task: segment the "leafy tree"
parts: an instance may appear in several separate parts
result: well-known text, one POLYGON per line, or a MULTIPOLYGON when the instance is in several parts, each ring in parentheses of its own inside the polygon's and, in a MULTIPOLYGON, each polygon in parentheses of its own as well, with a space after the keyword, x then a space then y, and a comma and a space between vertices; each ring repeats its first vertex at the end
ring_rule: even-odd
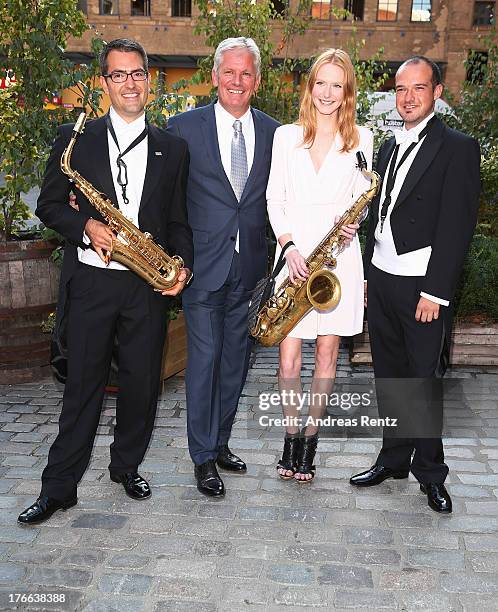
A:
MULTIPOLYGON (((255 39, 261 53, 261 85, 253 101, 253 105, 284 123, 290 123, 297 119, 300 100, 301 76, 310 68, 313 58, 298 58, 291 56, 292 44, 297 37, 304 35, 311 23, 312 0, 298 0, 297 4, 287 3, 285 10, 281 13, 277 12, 271 0, 261 0, 256 3, 251 0, 238 0, 231 2, 220 0, 196 0, 199 11, 194 33, 204 36, 207 45, 213 49, 212 53, 199 61, 199 70, 194 77, 195 83, 210 82, 215 47, 225 38, 243 35, 255 39), (275 32, 278 32, 278 42, 274 44, 275 32)), ((378 89, 387 76, 377 77, 381 52, 369 61, 363 63, 359 59, 359 53, 365 41, 356 41, 354 24, 353 35, 346 46, 353 60, 362 92, 359 98, 360 118, 366 120, 370 106, 366 91, 378 89)), ((343 9, 331 7, 332 18, 339 19, 352 18, 351 14, 343 9)))
POLYGON ((493 322, 498 320, 497 302, 496 298, 498 287, 498 234, 497 230, 498 220, 497 206, 498 186, 498 116, 496 112, 498 105, 498 45, 495 31, 483 41, 488 50, 487 57, 480 53, 470 52, 465 64, 467 77, 458 96, 447 96, 454 113, 442 117, 449 125, 476 138, 481 146, 481 171, 482 189, 477 228, 464 267, 458 290, 455 299, 455 308, 457 317, 464 318, 475 315, 485 316, 493 322))
POLYGON ((82 75, 63 54, 68 36, 80 37, 87 28, 83 15, 76 7, 76 0, 3 0, 0 4, 0 55, 3 59, 4 64, 0 71, 1 76, 15 76, 15 82, 8 88, 0 91, 0 172, 5 182, 0 188, 0 238, 4 240, 10 239, 21 229, 30 213, 21 196, 22 192, 26 192, 41 181, 50 144, 53 139, 56 126, 63 121, 67 113, 64 108, 51 111, 45 110, 45 103, 57 92, 75 84, 82 75))
POLYGON ((479 230, 486 235, 498 236, 497 229, 498 164, 498 115, 496 111, 498 104, 498 45, 495 32, 483 41, 488 50, 487 57, 477 52, 471 51, 465 63, 468 77, 464 83, 458 96, 448 96, 453 113, 444 117, 449 125, 476 138, 481 146, 481 171, 482 185, 481 204, 479 214, 479 230))

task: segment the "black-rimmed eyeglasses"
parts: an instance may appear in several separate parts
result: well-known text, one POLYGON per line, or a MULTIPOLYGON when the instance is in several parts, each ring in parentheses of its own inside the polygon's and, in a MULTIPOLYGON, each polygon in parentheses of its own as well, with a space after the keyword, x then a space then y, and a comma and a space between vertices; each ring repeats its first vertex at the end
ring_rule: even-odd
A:
POLYGON ((148 72, 144 70, 140 69, 129 72, 125 71, 113 71, 112 73, 103 75, 105 79, 106 78, 110 78, 114 83, 125 83, 130 75, 133 81, 145 81, 148 76, 148 72))

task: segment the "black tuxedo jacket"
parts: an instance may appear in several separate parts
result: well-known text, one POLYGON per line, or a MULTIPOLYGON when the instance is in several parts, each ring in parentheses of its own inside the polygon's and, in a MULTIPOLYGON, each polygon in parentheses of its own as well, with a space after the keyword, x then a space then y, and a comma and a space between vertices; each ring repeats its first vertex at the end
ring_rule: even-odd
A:
MULTIPOLYGON (((186 186, 188 174, 189 156, 185 141, 149 124, 147 169, 139 211, 139 229, 150 233, 156 242, 165 248, 169 254, 180 255, 189 269, 193 267, 192 233, 187 221, 186 202, 186 186)), ((55 230, 67 238, 61 283, 69 281, 76 267, 77 259, 76 246, 84 248, 88 246, 82 242, 85 225, 89 218, 105 221, 78 189, 74 189, 79 211, 69 206, 69 194, 73 185, 59 167, 61 156, 71 137, 73 124, 67 124, 60 127, 48 161, 45 175, 37 205, 36 214, 46 226, 55 230)), ((106 123, 102 117, 87 123, 84 133, 79 136, 72 153, 71 167, 77 171, 98 190, 106 194, 113 202, 117 202, 110 166, 106 123)))
MULTIPOLYGON (((476 140, 460 132, 449 128, 437 118, 420 148, 409 170, 391 214, 390 220, 396 252, 400 255, 428 246, 433 248, 424 279, 421 285, 421 291, 449 301, 453 298, 461 268, 476 224, 480 190, 480 149, 476 140)), ((365 278, 367 278, 375 243, 374 233, 378 223, 380 200, 380 194, 372 201, 364 257, 365 278)), ((387 167, 395 146, 395 139, 391 138, 380 147, 376 168, 383 179, 386 175, 387 167)))

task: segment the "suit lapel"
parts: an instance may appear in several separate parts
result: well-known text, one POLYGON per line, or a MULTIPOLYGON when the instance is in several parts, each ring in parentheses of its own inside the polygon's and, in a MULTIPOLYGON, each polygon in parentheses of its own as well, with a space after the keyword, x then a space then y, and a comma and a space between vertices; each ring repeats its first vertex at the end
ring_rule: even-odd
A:
MULTIPOLYGON (((392 138, 383 144, 379 152, 375 170, 376 170, 381 177, 383 182, 386 180, 386 175, 387 167, 395 146, 395 139, 392 138)), ((382 191, 382 185, 377 195, 372 204, 371 209, 374 216, 375 224, 377 223, 378 213, 382 191)))
POLYGON ((160 131, 156 127, 149 124, 148 135, 148 149, 147 166, 140 204, 139 211, 145 206, 150 199, 161 175, 161 171, 166 162, 167 164, 169 144, 160 138, 160 131), (160 155, 155 154, 160 152, 160 155))
POLYGON ((251 188, 259 173, 259 167, 263 162, 266 140, 265 136, 266 132, 264 124, 262 120, 251 107, 251 112, 253 120, 255 137, 255 143, 253 161, 252 166, 241 197, 240 204, 244 199, 244 197, 250 192, 251 188))
POLYGON ((433 160, 441 146, 443 140, 444 124, 437 119, 433 126, 430 130, 416 155, 404 181, 402 187, 394 205, 393 210, 397 208, 406 198, 420 180, 433 160))
POLYGON ((99 187, 112 202, 116 206, 117 200, 111 170, 108 145, 107 128, 103 117, 92 121, 91 125, 94 131, 95 145, 91 154, 93 159, 93 164, 98 180, 99 187))
POLYGON ((377 171, 380 175, 385 180, 386 173, 388 164, 394 150, 395 146, 395 138, 390 138, 386 143, 380 152, 382 153, 379 157, 377 167, 377 171))
POLYGON ((222 162, 220 153, 214 106, 214 102, 205 107, 201 120, 201 130, 208 155, 213 165, 229 193, 232 193, 234 201, 238 202, 236 197, 229 179, 226 174, 222 162))

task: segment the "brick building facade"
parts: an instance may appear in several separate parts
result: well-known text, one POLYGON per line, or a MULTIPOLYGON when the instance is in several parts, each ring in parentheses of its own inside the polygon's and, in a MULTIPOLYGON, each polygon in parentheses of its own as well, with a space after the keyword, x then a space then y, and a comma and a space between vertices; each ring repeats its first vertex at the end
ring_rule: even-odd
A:
MULTIPOLYGON (((489 0, 314 0, 311 17, 312 22, 305 35, 297 37, 291 51, 294 57, 307 57, 318 53, 325 48, 344 46, 351 35, 351 22, 338 20, 330 16, 330 6, 349 9, 356 17, 355 26, 358 38, 366 41, 361 58, 368 58, 382 46, 391 76, 406 57, 415 54, 424 54, 438 63, 442 69, 445 85, 455 93, 466 76, 464 62, 470 49, 486 52, 481 36, 492 31, 496 2, 489 0)), ((89 52, 92 30, 98 32, 107 40, 119 37, 131 37, 142 43, 151 57, 151 65, 165 73, 167 83, 172 83, 181 78, 187 78, 194 72, 197 59, 209 52, 202 39, 192 33, 196 10, 193 0, 80 0, 79 5, 85 14, 92 29, 82 39, 69 41, 68 50, 77 61, 85 58, 89 52)), ((280 37, 277 22, 274 30, 275 42, 280 37)), ((275 7, 283 7, 282 0, 275 0, 275 7)), ((202 87, 191 93, 205 93, 202 87)), ((392 87, 392 79, 386 84, 392 87)))

